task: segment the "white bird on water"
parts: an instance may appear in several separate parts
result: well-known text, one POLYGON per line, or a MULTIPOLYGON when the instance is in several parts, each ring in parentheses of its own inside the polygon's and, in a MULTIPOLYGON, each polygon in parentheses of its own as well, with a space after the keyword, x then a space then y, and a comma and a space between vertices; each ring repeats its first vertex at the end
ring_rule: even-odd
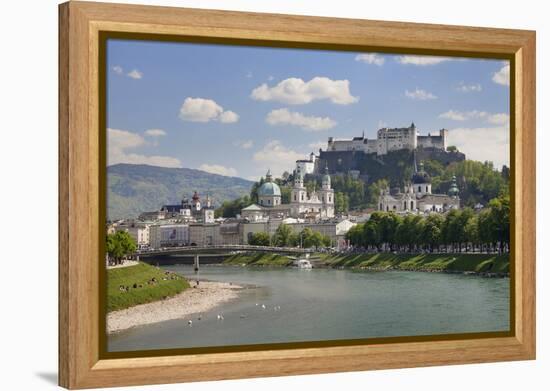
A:
POLYGON ((217 316, 218 321, 219 320, 223 320, 224 319, 223 315, 219 314, 217 316))
POLYGON ((265 304, 262 304, 261 308, 262 306, 262 309, 264 309, 266 308, 265 304))
POLYGON ((192 326, 192 320, 188 320, 188 325, 191 326, 192 326))

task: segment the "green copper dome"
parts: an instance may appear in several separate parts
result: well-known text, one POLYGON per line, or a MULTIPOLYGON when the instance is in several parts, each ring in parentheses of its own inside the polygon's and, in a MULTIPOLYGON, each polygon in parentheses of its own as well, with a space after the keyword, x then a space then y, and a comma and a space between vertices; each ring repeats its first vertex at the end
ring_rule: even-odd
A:
POLYGON ((281 196, 281 192, 279 187, 276 183, 270 182, 264 182, 258 190, 258 195, 261 196, 281 196))
POLYGON ((457 196, 459 192, 459 190, 456 181, 456 176, 453 175, 452 180, 451 186, 450 187, 448 193, 451 196, 457 196))
POLYGON ((258 196, 281 196, 281 192, 279 187, 276 183, 272 182, 272 175, 270 170, 269 169, 266 175, 266 182, 259 187, 258 192, 258 196))

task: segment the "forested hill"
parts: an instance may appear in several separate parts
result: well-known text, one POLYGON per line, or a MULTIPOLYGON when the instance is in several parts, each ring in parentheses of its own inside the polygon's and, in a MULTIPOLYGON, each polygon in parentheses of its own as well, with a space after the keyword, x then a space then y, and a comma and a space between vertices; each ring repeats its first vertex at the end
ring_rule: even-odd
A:
POLYGON ((215 206, 220 205, 223 201, 238 198, 250 192, 253 182, 241 178, 218 175, 194 169, 182 168, 169 168, 144 165, 119 164, 107 167, 107 218, 111 220, 121 218, 128 218, 137 217, 141 212, 158 210, 163 204, 180 202, 183 196, 190 197, 195 190, 203 197, 208 193, 212 199, 215 206))
MULTIPOLYGON (((452 162, 445 164, 438 160, 423 160, 424 169, 431 175, 433 193, 446 194, 451 184, 453 175, 457 177, 457 183, 460 192, 461 206, 474 207, 478 204, 488 205, 489 201, 501 195, 509 195, 510 175, 509 169, 505 166, 500 169, 493 167, 492 163, 467 160, 452 162)), ((363 176, 355 178, 348 174, 331 174, 332 187, 335 192, 335 208, 337 213, 366 208, 376 208, 378 201, 378 197, 382 188, 390 187, 394 191, 403 189, 403 185, 409 182, 413 171, 412 154, 395 153, 376 165, 370 165, 371 170, 368 183, 363 176)), ((217 211, 218 216, 230 217, 240 212, 241 209, 257 201, 257 189, 264 182, 263 178, 254 184, 250 194, 231 201, 226 201, 217 211)), ((275 179, 281 188, 282 198, 282 203, 289 203, 293 179, 292 175, 287 174, 280 178, 275 179)), ((321 176, 306 175, 305 184, 309 192, 321 188, 321 176)))

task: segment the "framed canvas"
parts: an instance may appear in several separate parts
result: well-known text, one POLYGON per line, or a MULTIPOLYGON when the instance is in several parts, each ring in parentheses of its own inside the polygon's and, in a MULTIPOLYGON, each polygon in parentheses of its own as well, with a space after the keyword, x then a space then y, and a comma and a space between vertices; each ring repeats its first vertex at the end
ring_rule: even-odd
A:
POLYGON ((73 1, 59 5, 59 384, 70 389, 535 359, 535 31, 515 30, 97 3, 73 1))

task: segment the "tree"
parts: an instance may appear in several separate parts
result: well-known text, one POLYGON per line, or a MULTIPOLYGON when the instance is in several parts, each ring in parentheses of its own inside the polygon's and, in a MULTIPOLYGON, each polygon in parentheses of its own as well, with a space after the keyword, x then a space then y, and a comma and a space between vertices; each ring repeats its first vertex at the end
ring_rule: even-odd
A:
POLYGON ((372 183, 368 188, 368 201, 371 206, 374 205, 376 206, 378 204, 378 200, 381 193, 384 189, 388 188, 389 184, 388 180, 384 179, 380 179, 372 183))
MULTIPOLYGON (((398 226, 402 223, 402 218, 398 215, 394 213, 381 213, 379 218, 377 217, 378 221, 378 225, 379 239, 381 243, 388 245, 390 250, 393 250, 393 247, 396 242, 396 235, 398 226)), ((373 216, 377 214, 374 212, 373 216)))
POLYGON ((252 234, 252 235, 249 241, 250 246, 251 245, 260 246, 269 246, 270 244, 270 235, 266 232, 259 232, 252 234))
POLYGON ((349 197, 345 194, 341 192, 336 192, 335 195, 335 209, 336 213, 347 213, 349 209, 349 197))
POLYGON ((476 246, 479 244, 480 240, 478 226, 478 220, 477 216, 473 215, 475 216, 470 217, 466 223, 465 227, 465 231, 467 242, 471 243, 474 251, 475 251, 476 246))
POLYGON ((273 244, 279 247, 283 247, 292 245, 293 237, 292 228, 285 224, 280 224, 275 233, 273 237, 273 244))
POLYGON ((447 152, 458 152, 458 148, 456 146, 452 145, 448 146, 447 147, 447 152))
POLYGON ((215 210, 215 217, 233 217, 241 213, 242 208, 245 208, 253 203, 250 197, 246 196, 230 201, 224 201, 220 207, 215 210))
POLYGON ((442 227, 445 220, 443 216, 437 213, 431 213, 426 219, 422 233, 422 239, 423 243, 427 245, 432 253, 435 247, 439 246, 443 242, 442 233, 442 227))
POLYGON ((135 241, 129 233, 125 231, 118 231, 113 234, 108 234, 106 240, 106 251, 110 259, 116 264, 120 264, 125 257, 129 255, 134 253, 137 249, 137 245, 135 241))
POLYGON ((504 195, 489 201, 490 218, 492 219, 493 237, 499 244, 499 251, 501 252, 505 251, 505 247, 509 247, 510 239, 510 205, 509 196, 504 195))
POLYGON ((350 228, 346 234, 346 240, 349 240, 350 243, 355 246, 365 246, 365 243, 363 235, 364 229, 364 224, 358 224, 350 228))
POLYGON ((363 231, 363 238, 362 242, 363 242, 365 246, 371 246, 375 247, 379 250, 381 244, 380 235, 378 227, 378 221, 372 219, 372 216, 371 219, 365 223, 363 231))

